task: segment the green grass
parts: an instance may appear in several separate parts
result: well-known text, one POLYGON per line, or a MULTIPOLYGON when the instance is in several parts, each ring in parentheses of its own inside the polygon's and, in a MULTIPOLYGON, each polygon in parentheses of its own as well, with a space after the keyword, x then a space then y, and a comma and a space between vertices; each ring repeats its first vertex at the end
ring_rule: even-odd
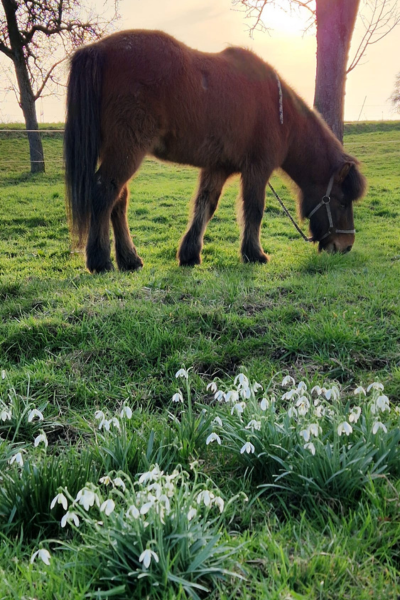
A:
MULTIPOLYGON (((0 460, 7 473, 9 454, 26 449, 23 478, 14 464, 12 478, 0 484, 0 598, 83 598, 98 589, 97 572, 47 540, 56 538, 75 549, 81 542, 79 535, 57 527, 63 511, 52 514, 48 505, 58 486, 71 488, 71 493, 107 472, 122 469, 134 478, 157 462, 167 471, 197 458, 200 477, 210 477, 226 499, 242 491, 250 500, 239 512, 228 509, 218 526, 222 544, 236 546, 237 573, 246 572, 246 584, 229 577, 212 586, 214 598, 319 599, 397 599, 399 592, 400 549, 399 482, 393 469, 372 481, 361 496, 333 505, 324 497, 313 510, 291 497, 263 494, 232 448, 221 453, 205 445, 204 436, 208 426, 195 403, 209 404, 211 397, 204 388, 215 377, 228 382, 244 367, 250 379, 265 384, 287 373, 312 385, 339 382, 344 391, 379 380, 393 403, 400 401, 400 123, 347 124, 344 147, 359 159, 368 181, 368 195, 355 206, 356 241, 352 252, 343 256, 318 255, 316 248, 302 242, 270 193, 262 226, 263 247, 272 257, 268 266, 241 264, 239 257, 239 228, 235 214, 240 181, 231 179, 205 235, 202 265, 193 269, 179 269, 175 257, 179 241, 185 230, 197 178, 197 170, 147 160, 131 185, 129 221, 134 241, 145 264, 141 272, 91 275, 85 271, 83 254, 72 250, 65 216, 61 134, 42 134, 48 171, 43 175, 29 175, 27 144, 23 134, 0 133, 0 374, 0 399, 18 401, 20 415, 28 406, 42 408, 47 421, 28 426, 23 419, 17 433, 0 420, 0 460), (111 437, 93 429, 93 413, 99 408, 113 414, 126 402, 135 412, 125 437, 111 437), (182 367, 190 368, 190 389, 195 422, 184 413, 175 425, 168 413, 177 407, 169 402, 179 386, 174 373, 182 367), (50 567, 28 560, 41 544, 54 554, 50 567), (31 450, 32 440, 44 428, 50 447, 31 450)), ((273 185, 295 215, 296 206, 289 182, 275 175, 273 185)), ((185 598, 184 590, 179 588, 165 598, 185 598)))

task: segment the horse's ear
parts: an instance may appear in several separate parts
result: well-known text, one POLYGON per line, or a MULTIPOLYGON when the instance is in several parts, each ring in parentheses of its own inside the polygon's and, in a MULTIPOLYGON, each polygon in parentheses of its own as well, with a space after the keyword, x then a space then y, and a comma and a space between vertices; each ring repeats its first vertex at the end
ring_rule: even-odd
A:
POLYGON ((356 166, 355 162, 348 161, 343 164, 339 170, 337 176, 338 183, 342 184, 346 178, 352 168, 356 166))
POLYGON ((348 200, 352 201, 358 199, 364 194, 366 187, 366 181, 364 176, 359 171, 357 162, 353 161, 346 161, 341 167, 338 172, 338 180, 342 187, 343 192, 348 200))

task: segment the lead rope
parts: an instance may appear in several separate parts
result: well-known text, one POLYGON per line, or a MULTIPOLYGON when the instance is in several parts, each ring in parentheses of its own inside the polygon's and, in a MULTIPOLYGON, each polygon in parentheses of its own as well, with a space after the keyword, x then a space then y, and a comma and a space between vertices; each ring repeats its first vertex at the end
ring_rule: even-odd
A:
POLYGON ((270 183, 268 181, 268 184, 271 190, 276 198, 291 221, 304 240, 304 241, 309 242, 313 242, 313 238, 308 238, 303 232, 297 224, 286 207, 283 202, 270 183))

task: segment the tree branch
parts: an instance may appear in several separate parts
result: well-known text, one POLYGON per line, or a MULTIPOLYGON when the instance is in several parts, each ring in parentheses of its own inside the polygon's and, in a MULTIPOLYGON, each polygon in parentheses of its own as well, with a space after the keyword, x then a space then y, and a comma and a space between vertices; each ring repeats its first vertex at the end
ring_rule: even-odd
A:
POLYGON ((14 55, 13 54, 12 50, 5 44, 1 41, 0 42, 0 52, 4 53, 7 56, 11 59, 13 60, 14 55))
POLYGON ((43 91, 53 72, 58 65, 65 61, 69 57, 65 57, 53 64, 52 66, 44 78, 41 85, 34 96, 34 101, 35 101, 40 97, 41 97, 43 91))
POLYGON ((400 14, 397 8, 397 2, 391 5, 392 0, 374 0, 369 19, 361 17, 365 30, 364 34, 357 48, 353 58, 345 74, 348 74, 359 64, 361 59, 365 56, 368 46, 377 43, 391 32, 400 22, 400 14))

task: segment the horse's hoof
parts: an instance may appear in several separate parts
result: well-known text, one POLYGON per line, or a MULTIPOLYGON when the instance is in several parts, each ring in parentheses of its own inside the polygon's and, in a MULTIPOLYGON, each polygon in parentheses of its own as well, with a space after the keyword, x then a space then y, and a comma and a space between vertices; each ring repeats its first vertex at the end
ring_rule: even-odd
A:
POLYGON ((258 263, 265 264, 269 262, 269 256, 263 252, 261 253, 244 253, 242 254, 243 262, 246 263, 258 263))
POLYGON ((87 265, 88 270, 93 274, 100 274, 115 270, 111 260, 103 265, 99 265, 95 267, 91 265, 87 265))
POLYGON ((201 264, 201 260, 200 256, 195 256, 197 257, 187 258, 185 259, 179 258, 179 266, 184 267, 193 267, 201 264))
POLYGON ((142 268, 144 263, 143 262, 139 255, 128 260, 120 261, 117 260, 118 267, 120 271, 125 272, 136 271, 142 268))

